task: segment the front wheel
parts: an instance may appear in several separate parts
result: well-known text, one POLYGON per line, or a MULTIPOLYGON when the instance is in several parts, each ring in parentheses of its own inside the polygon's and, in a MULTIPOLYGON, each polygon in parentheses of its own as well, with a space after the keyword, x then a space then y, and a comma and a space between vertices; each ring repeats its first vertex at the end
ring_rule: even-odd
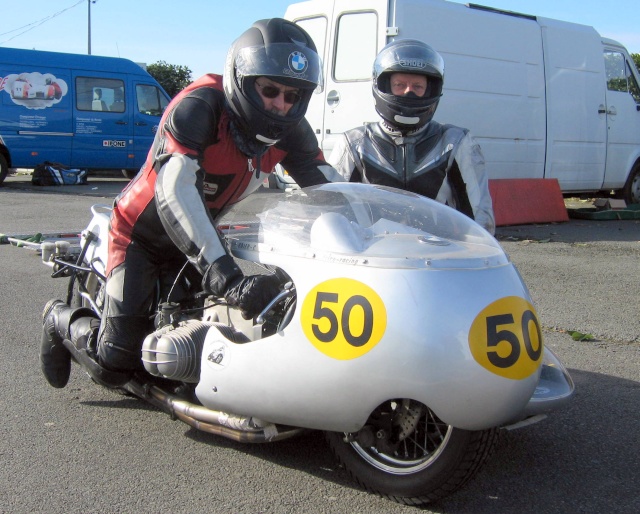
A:
POLYGON ((627 204, 636 204, 640 203, 640 163, 636 163, 631 171, 624 187, 620 192, 621 199, 624 199, 627 204))
MULTIPOLYGON (((101 316, 101 310, 104 303, 105 287, 105 283, 94 273, 80 272, 75 277, 68 300, 70 307, 75 308, 85 307, 93 310, 99 316, 101 316), (87 299, 87 293, 91 300, 87 299)), ((86 262, 84 266, 89 266, 86 262)))
POLYGON ((498 430, 470 431, 458 429, 444 423, 427 407, 421 403, 406 399, 386 402, 371 415, 365 426, 358 433, 346 434, 326 431, 326 437, 335 455, 352 477, 365 489, 405 505, 418 505, 434 501, 453 493, 474 476, 491 453, 498 437, 498 430))

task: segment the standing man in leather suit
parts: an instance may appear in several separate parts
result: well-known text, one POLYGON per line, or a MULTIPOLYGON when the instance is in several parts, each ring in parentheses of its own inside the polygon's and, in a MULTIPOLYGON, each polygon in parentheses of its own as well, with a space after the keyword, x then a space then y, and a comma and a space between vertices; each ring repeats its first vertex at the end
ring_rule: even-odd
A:
POLYGON ((323 83, 321 62, 312 39, 302 28, 286 20, 276 18, 257 22, 234 42, 228 54, 223 75, 205 75, 178 94, 167 107, 146 162, 138 174, 116 200, 111 219, 105 302, 101 322, 86 309, 73 309, 59 300, 50 301, 43 312, 42 370, 53 387, 65 387, 70 373, 70 355, 61 341, 68 338, 81 351, 86 351, 101 369, 127 374, 141 368, 141 346, 145 336, 154 329, 149 320, 149 312, 157 282, 169 289, 182 268, 195 269, 204 290, 238 307, 246 319, 256 316, 278 292, 279 281, 271 275, 245 276, 225 249, 214 226, 214 220, 223 208, 245 197, 261 185, 267 173, 280 161, 302 187, 342 179, 325 161, 314 134, 304 117, 311 95, 323 83))
POLYGON ((480 148, 467 129, 449 125, 444 125, 432 120, 442 93, 444 78, 444 60, 434 49, 419 40, 396 40, 383 48, 374 61, 372 87, 376 110, 383 120, 349 130, 338 140, 329 160, 347 181, 369 183, 390 186, 411 191, 444 203, 468 215, 491 233, 495 233, 495 222, 483 156, 480 148))

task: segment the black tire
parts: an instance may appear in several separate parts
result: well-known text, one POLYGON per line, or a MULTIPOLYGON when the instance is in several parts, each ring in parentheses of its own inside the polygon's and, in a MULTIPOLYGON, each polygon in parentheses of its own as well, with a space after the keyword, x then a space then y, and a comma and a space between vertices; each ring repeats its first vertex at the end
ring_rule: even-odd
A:
POLYGON ((122 172, 123 177, 128 179, 130 180, 134 178, 137 175, 138 171, 139 170, 135 170, 123 169, 122 172))
POLYGON ((5 180, 8 174, 8 164, 6 159, 4 155, 0 154, 0 185, 5 180))
POLYGON ((104 301, 105 288, 105 284, 98 280, 94 274, 79 273, 75 279, 69 304, 73 308, 85 307, 92 309, 92 305, 86 298, 81 295, 79 284, 82 283, 84 287, 91 296, 94 302, 96 302, 101 307, 104 301))
POLYGON ((624 187, 620 192, 620 197, 628 204, 640 204, 640 163, 637 162, 632 169, 624 187))
POLYGON ((389 426, 393 426, 394 433, 388 441, 396 448, 386 450, 358 443, 362 438, 361 434, 346 434, 326 431, 326 437, 334 454, 354 480, 367 490, 405 505, 419 505, 435 501, 451 494, 462 486, 476 474, 492 452, 498 437, 498 430, 470 431, 458 429, 444 423, 427 407, 417 402, 399 400, 385 403, 370 417, 368 426, 369 434, 377 436, 389 426), (409 405, 412 413, 408 422, 398 418, 403 405, 409 405), (399 438, 398 434, 403 430, 405 434, 399 438), (377 424, 375 419, 383 421, 377 424))

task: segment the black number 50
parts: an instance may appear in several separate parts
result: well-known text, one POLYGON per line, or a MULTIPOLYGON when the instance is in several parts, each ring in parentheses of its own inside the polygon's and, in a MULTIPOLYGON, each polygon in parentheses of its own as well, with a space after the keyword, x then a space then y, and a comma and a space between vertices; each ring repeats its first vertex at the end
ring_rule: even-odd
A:
POLYGON ((328 329, 323 332, 320 328, 318 324, 312 324, 312 330, 314 335, 320 342, 327 343, 335 341, 341 328, 343 336, 347 343, 355 347, 360 347, 366 344, 371 338, 373 327, 373 309, 371 304, 363 295, 355 295, 350 297, 345 303, 340 314, 340 320, 334 310, 338 305, 325 305, 328 304, 338 304, 338 294, 332 293, 319 292, 316 297, 313 314, 313 318, 317 320, 326 319, 329 325, 328 329), (354 308, 359 306, 363 312, 363 320, 362 332, 358 335, 354 335, 351 330, 350 323, 350 317, 354 308))
POLYGON ((507 368, 513 366, 519 359, 521 352, 521 347, 524 346, 526 352, 530 359, 535 362, 539 359, 542 351, 542 336, 540 327, 536 317, 530 309, 523 312, 520 325, 523 342, 521 342, 516 332, 506 329, 499 330, 498 327, 513 325, 515 324, 514 318, 512 314, 505 314, 486 317, 487 327, 487 345, 488 349, 497 347, 500 343, 505 342, 509 345, 510 349, 509 353, 505 356, 501 356, 494 350, 487 350, 487 359, 495 366, 501 368, 507 368), (535 350, 532 345, 531 336, 529 329, 530 321, 534 324, 537 334, 538 346, 535 350))

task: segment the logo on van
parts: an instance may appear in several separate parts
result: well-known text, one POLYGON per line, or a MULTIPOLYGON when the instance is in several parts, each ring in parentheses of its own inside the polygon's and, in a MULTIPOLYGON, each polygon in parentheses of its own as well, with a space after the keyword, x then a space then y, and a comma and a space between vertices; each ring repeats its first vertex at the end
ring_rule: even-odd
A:
POLYGON ((0 90, 4 90, 15 104, 23 106, 29 109, 44 109, 56 104, 68 93, 68 87, 65 81, 49 73, 43 74, 36 72, 29 73, 11 74, 0 79, 0 90))
POLYGON ((422 69, 426 67, 426 63, 423 60, 419 59, 402 59, 398 62, 401 66, 415 69, 422 69))
POLYGON ((288 61, 290 69, 296 74, 300 74, 305 72, 308 66, 308 61, 305 55, 298 51, 295 51, 290 54, 288 61))
POLYGON ((102 146, 104 147, 121 148, 125 148, 126 146, 126 141, 112 140, 103 140, 102 142, 102 146))

